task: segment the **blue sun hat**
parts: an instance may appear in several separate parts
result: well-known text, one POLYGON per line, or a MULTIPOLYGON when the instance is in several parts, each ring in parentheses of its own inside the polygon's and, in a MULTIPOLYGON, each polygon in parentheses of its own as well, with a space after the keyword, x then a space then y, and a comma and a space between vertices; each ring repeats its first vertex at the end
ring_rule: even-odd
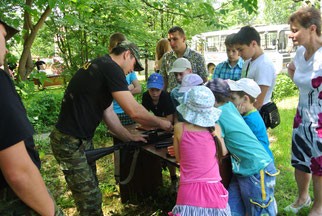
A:
POLYGON ((219 119, 221 113, 220 109, 214 107, 215 102, 215 98, 211 90, 205 86, 196 86, 191 88, 191 90, 187 92, 184 99, 180 105, 176 108, 177 110, 187 122, 203 127, 210 127, 215 126, 216 121, 219 119))

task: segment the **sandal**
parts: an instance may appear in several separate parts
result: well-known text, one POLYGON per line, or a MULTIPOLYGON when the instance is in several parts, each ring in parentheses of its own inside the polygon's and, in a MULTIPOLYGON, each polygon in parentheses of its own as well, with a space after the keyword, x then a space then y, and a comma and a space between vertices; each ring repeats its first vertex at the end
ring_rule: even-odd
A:
POLYGON ((297 211, 301 211, 299 210, 305 207, 309 207, 310 206, 312 201, 311 200, 310 196, 308 196, 307 200, 301 205, 297 207, 294 207, 294 204, 296 203, 293 203, 284 208, 285 211, 294 213, 295 214, 299 212, 297 211))

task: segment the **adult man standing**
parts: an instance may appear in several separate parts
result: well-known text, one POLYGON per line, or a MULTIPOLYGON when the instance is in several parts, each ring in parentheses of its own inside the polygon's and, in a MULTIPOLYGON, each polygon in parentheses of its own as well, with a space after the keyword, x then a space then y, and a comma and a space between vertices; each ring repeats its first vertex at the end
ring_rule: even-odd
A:
POLYGON ((162 120, 148 113, 142 105, 138 104, 129 90, 125 75, 133 71, 141 71, 143 69, 139 60, 139 52, 137 46, 127 41, 123 41, 112 50, 111 54, 100 57, 86 64, 80 69, 76 73, 69 83, 64 96, 58 122, 55 129, 51 132, 51 144, 54 155, 61 166, 63 172, 68 185, 72 192, 77 208, 81 215, 86 216, 103 216, 101 207, 102 201, 102 196, 98 186, 95 164, 88 165, 84 151, 86 150, 93 149, 92 139, 96 128, 103 119, 108 128, 122 141, 146 141, 143 137, 130 134, 123 126, 113 110, 112 102, 114 98, 125 112, 128 115, 135 121, 143 125, 151 127, 158 127, 167 130, 172 130, 172 124, 168 121, 162 120))
POLYGON ((164 89, 170 92, 177 84, 176 80, 173 73, 169 73, 170 69, 171 69, 173 64, 176 59, 181 57, 186 58, 189 60, 192 66, 192 73, 198 74, 202 78, 205 83, 208 77, 208 71, 206 70, 204 57, 200 54, 193 50, 188 47, 186 43, 186 38, 184 30, 178 26, 173 26, 168 32, 168 39, 170 43, 172 50, 164 55, 161 65, 160 72, 164 78, 165 86, 164 84, 164 89))
MULTIPOLYGON (((40 160, 35 148, 33 137, 33 129, 27 117, 25 109, 9 75, 4 70, 0 69, 0 112, 1 116, 0 127, 0 192, 0 215, 32 215, 37 214, 45 216, 63 215, 61 211, 56 207, 54 202, 47 189, 39 171, 40 165, 40 160)), ((9 26, 4 22, 0 20, 0 67, 4 64, 5 55, 8 51, 5 45, 5 41, 11 38, 18 31, 9 26)))

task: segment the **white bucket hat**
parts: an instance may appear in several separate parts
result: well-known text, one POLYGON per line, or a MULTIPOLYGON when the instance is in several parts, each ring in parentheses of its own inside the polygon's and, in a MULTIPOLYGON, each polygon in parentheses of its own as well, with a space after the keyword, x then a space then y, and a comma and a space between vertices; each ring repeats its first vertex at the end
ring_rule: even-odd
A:
POLYGON ((196 86, 191 88, 191 90, 187 92, 183 101, 176 109, 182 116, 187 122, 203 127, 210 127, 215 126, 216 121, 219 119, 221 113, 220 109, 214 107, 215 102, 215 98, 211 90, 205 86, 196 86))
POLYGON ((257 83, 252 79, 247 78, 243 78, 237 81, 230 80, 227 82, 229 86, 231 91, 241 91, 246 93, 256 99, 261 92, 261 90, 257 83))

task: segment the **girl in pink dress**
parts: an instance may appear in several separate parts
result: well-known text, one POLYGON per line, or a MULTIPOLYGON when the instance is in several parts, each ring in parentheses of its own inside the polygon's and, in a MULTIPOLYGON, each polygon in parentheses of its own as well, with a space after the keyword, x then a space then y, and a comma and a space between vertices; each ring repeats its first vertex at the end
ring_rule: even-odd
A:
POLYGON ((180 165, 180 181, 178 191, 176 204, 169 215, 182 216, 192 216, 209 215, 224 216, 231 215, 228 203, 228 193, 222 184, 219 169, 218 161, 216 155, 216 145, 213 136, 208 129, 216 127, 216 134, 218 134, 216 123, 222 111, 214 107, 215 99, 210 89, 204 86, 195 86, 183 97, 183 102, 176 108, 182 115, 186 122, 177 123, 174 128, 174 148, 175 156, 180 165))

